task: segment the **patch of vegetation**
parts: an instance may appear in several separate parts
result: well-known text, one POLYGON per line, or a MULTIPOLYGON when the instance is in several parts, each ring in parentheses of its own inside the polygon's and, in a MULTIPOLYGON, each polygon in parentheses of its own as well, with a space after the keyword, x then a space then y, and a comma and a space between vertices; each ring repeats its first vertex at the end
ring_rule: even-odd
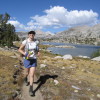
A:
POLYGON ((7 23, 10 18, 10 15, 7 13, 3 14, 0 14, 0 46, 6 46, 10 47, 13 46, 13 41, 15 41, 19 40, 19 38, 17 34, 15 34, 15 27, 12 25, 7 23))
POLYGON ((94 52, 91 56, 91 58, 97 57, 100 56, 100 49, 98 49, 98 50, 94 52))
POLYGON ((15 96, 17 96, 16 91, 19 92, 21 89, 21 84, 20 84, 22 79, 21 74, 21 69, 20 71, 19 67, 15 67, 15 65, 21 66, 19 64, 19 63, 18 59, 13 58, 9 57, 13 55, 13 53, 9 51, 8 53, 7 50, 4 54, 4 51, 0 51, 0 100, 9 100, 7 99, 12 98, 11 100, 13 100, 14 95, 15 96))
POLYGON ((51 45, 43 45, 41 44, 39 45, 40 49, 45 49, 45 50, 49 47, 51 47, 51 45))

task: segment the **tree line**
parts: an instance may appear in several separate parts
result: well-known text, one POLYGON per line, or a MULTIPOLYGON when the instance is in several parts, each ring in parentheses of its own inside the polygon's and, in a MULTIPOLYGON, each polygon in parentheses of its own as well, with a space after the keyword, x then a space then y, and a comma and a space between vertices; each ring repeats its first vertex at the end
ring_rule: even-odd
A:
POLYGON ((9 24, 11 23, 7 23, 10 18, 10 15, 7 13, 3 14, 0 14, 0 46, 6 46, 10 47, 13 46, 13 41, 19 41, 19 37, 18 36, 15 32, 15 28, 14 25, 9 24))

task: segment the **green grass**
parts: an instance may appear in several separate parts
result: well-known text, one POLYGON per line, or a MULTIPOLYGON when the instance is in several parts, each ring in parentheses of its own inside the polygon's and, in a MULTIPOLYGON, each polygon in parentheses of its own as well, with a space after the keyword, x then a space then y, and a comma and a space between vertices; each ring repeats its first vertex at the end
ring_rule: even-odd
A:
POLYGON ((91 55, 91 59, 92 58, 100 56, 100 49, 96 51, 91 55))

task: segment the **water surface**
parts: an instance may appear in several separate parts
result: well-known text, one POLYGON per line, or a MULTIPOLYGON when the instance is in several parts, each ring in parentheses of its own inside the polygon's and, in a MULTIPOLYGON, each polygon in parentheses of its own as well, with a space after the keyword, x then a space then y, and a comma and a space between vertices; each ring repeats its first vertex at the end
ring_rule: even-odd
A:
POLYGON ((61 43, 47 42, 42 42, 42 44, 47 45, 52 45, 57 46, 62 45, 75 46, 75 48, 64 48, 54 47, 50 47, 47 49, 52 51, 52 53, 57 54, 63 55, 68 54, 72 55, 73 56, 79 56, 79 55, 91 57, 91 56, 93 53, 94 52, 98 50, 99 48, 100 50, 100 46, 88 45, 83 45, 75 44, 65 43, 61 43))

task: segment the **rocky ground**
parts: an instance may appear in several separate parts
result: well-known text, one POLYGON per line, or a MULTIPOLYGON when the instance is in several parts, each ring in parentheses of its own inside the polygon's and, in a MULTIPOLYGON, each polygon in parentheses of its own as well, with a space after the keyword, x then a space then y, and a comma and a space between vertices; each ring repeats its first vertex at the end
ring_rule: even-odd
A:
MULTIPOLYGON (((35 84, 37 84, 36 92, 39 89, 41 92, 44 99, 45 100, 99 100, 100 98, 100 62, 98 61, 93 61, 89 59, 78 58, 72 57, 74 58, 69 60, 67 59, 59 58, 55 57, 58 56, 45 51, 47 47, 43 46, 40 46, 41 50, 40 49, 41 54, 39 58, 38 59, 38 64, 36 72, 37 80, 36 82, 35 80, 35 84), (43 49, 45 50, 42 50, 43 49)), ((0 100, 7 100, 5 99, 1 99, 7 97, 7 95, 12 94, 19 88, 18 84, 13 84, 14 80, 13 76, 15 71, 17 67, 14 67, 14 65, 18 65, 18 60, 14 58, 10 57, 15 54, 12 52, 8 53, 4 51, 3 53, 3 50, 1 54, 0 52, 0 90, 2 89, 2 91, 0 91, 0 96, 0 100), (6 92, 10 90, 11 90, 10 93, 6 92), (9 57, 7 56, 8 54, 9 56, 9 57), (4 74, 5 73, 7 74, 4 74)), ((22 82, 20 81, 19 81, 20 83, 22 82)))
POLYGON ((38 62, 37 73, 36 73, 39 80, 38 79, 37 83, 43 95, 45 100, 99 100, 100 98, 100 62, 89 60, 91 59, 75 58, 74 58, 71 60, 59 58, 56 58, 57 55, 54 55, 50 53, 44 52, 42 52, 40 57, 38 58, 38 62))

